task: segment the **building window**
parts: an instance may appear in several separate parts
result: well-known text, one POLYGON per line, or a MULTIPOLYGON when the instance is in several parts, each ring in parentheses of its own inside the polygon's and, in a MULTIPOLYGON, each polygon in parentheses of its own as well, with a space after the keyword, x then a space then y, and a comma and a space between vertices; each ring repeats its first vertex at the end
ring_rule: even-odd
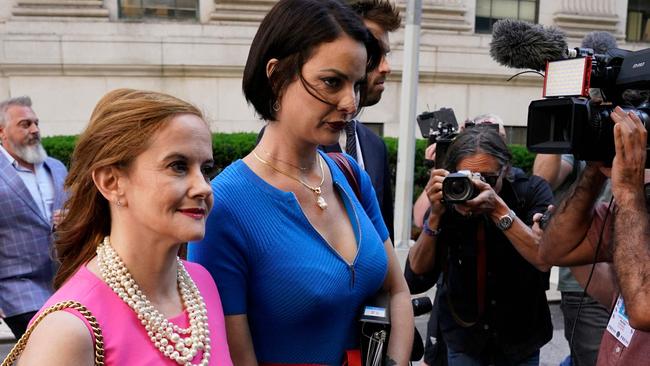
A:
POLYGON ((168 19, 197 19, 198 15, 198 0, 119 0, 119 10, 120 18, 127 19, 157 18, 168 19))
POLYGON ((505 141, 509 144, 516 144, 525 146, 527 138, 527 126, 504 126, 506 131, 507 141, 505 141))
POLYGON ((476 0, 476 7, 475 30, 478 33, 491 33, 493 24, 500 19, 517 19, 527 21, 533 23, 537 23, 538 8, 539 0, 476 0))
POLYGON ((628 5, 627 30, 627 41, 634 42, 650 42, 650 3, 646 0, 629 0, 628 5))

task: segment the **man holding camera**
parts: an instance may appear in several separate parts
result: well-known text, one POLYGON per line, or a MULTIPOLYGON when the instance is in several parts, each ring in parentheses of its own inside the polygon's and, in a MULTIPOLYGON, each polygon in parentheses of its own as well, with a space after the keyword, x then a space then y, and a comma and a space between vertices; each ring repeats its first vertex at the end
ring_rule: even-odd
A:
POLYGON ((405 273, 412 291, 432 286, 442 274, 439 284, 439 326, 447 346, 449 365, 539 365, 539 349, 552 338, 552 326, 545 291, 548 287, 548 271, 550 267, 539 258, 538 251, 539 234, 531 230, 534 214, 543 212, 552 200, 552 193, 547 183, 539 177, 527 177, 523 171, 511 166, 512 156, 505 142, 495 130, 484 128, 474 128, 463 131, 449 147, 445 169, 434 169, 425 189, 432 206, 425 217, 423 230, 414 247, 410 250, 405 273), (469 201, 450 203, 463 194, 464 184, 475 191, 468 193, 469 201), (463 183, 462 175, 449 179, 450 171, 467 171, 474 173, 463 183))
POLYGON ((589 294, 614 310, 602 338, 597 365, 646 365, 650 349, 650 260, 650 221, 644 184, 650 176, 645 169, 647 137, 647 132, 640 119, 632 112, 625 112, 618 106, 610 116, 615 123, 614 132, 615 155, 611 169, 604 168, 602 163, 590 162, 566 199, 560 203, 543 234, 539 254, 550 263, 569 266, 598 262, 611 262, 611 271, 596 271, 586 289, 589 294), (612 204, 597 203, 597 199, 607 178, 611 173, 612 204))
MULTIPOLYGON (((503 120, 498 115, 491 113, 486 113, 477 116, 472 119, 468 119, 460 123, 458 128, 461 133, 466 128, 477 126, 488 126, 493 127, 498 131, 500 136, 505 140, 507 139, 506 131, 503 120)), ((413 225, 419 228, 422 227, 424 215, 430 207, 430 203, 424 190, 417 199, 413 207, 413 225)), ((436 144, 434 142, 425 149, 425 160, 435 161, 436 149, 436 144)))

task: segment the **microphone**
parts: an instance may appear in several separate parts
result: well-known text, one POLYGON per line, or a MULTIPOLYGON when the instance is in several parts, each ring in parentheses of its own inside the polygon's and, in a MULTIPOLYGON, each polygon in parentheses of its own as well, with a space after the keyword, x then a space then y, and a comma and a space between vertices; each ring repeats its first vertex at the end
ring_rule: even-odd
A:
POLYGON ((610 49, 618 48, 617 42, 615 37, 611 33, 603 31, 594 31, 585 35, 581 43, 581 48, 588 48, 593 50, 595 54, 607 54, 610 49))
POLYGON ((537 70, 545 70, 547 61, 553 61, 567 58, 567 44, 564 32, 554 27, 547 27, 522 21, 509 19, 504 19, 496 22, 493 27, 492 40, 490 44, 490 56, 500 64, 512 68, 525 68, 537 70))

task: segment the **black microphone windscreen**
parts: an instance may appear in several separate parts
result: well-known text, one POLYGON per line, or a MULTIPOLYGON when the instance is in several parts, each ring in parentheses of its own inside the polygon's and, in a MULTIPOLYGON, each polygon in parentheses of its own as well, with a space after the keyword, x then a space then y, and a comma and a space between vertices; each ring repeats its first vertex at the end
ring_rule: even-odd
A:
POLYGON ((566 58, 567 44, 565 34, 560 30, 554 27, 547 27, 518 20, 504 19, 496 22, 493 27, 492 40, 490 44, 490 56, 501 65, 514 68, 528 68, 536 70, 545 70, 546 61, 560 60, 566 58))
POLYGON ((608 50, 613 49, 618 47, 616 39, 611 33, 603 31, 595 31, 589 33, 585 35, 582 41, 581 46, 583 48, 588 48, 593 49, 595 54, 606 54, 608 50))

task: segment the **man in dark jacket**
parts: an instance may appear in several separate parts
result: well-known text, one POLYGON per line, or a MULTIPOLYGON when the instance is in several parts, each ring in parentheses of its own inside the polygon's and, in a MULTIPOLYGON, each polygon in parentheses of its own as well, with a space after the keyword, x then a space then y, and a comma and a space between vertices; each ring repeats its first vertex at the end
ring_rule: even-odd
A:
POLYGON ((550 187, 543 179, 534 176, 528 177, 520 169, 511 167, 512 156, 506 144, 495 130, 483 128, 468 129, 459 135, 449 148, 446 169, 434 169, 425 189, 432 206, 426 217, 422 233, 409 253, 406 271, 407 280, 413 292, 421 292, 434 285, 442 272, 439 289, 438 324, 448 348, 448 365, 476 364, 481 365, 539 365, 539 349, 552 338, 552 326, 545 291, 548 287, 548 272, 551 267, 539 259, 538 250, 539 234, 530 229, 534 214, 544 212, 553 199, 550 187), (470 171, 481 175, 470 180, 477 196, 464 202, 451 203, 443 201, 443 182, 450 171, 470 171))

